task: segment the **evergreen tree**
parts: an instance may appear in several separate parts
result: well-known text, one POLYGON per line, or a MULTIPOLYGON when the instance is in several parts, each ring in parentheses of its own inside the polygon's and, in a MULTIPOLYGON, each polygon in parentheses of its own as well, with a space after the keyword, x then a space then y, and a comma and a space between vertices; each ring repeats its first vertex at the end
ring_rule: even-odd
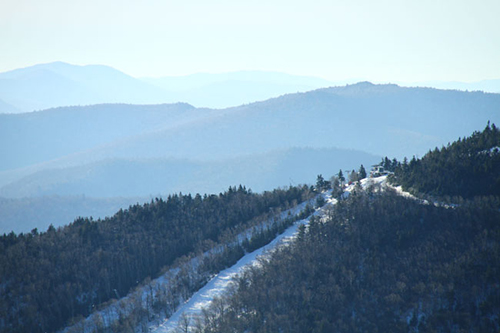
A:
POLYGON ((317 177, 316 186, 316 190, 320 191, 324 190, 328 188, 328 183, 323 177, 320 173, 317 177))
POLYGON ((343 182, 345 182, 345 178, 344 177, 341 169, 340 169, 338 174, 338 178, 342 185, 343 182))
POLYGON ((335 198, 339 199, 343 193, 343 190, 342 185, 338 177, 334 176, 333 176, 331 180, 332 188, 332 196, 335 198))
POLYGON ((358 176, 360 180, 366 178, 367 176, 366 170, 365 169, 363 165, 361 164, 358 174, 358 176))

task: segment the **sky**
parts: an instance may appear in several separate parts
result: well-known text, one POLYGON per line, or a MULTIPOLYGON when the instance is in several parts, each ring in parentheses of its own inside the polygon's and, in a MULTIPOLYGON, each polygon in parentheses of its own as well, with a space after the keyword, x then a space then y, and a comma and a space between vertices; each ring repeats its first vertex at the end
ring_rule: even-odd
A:
POLYGON ((201 72, 215 73, 248 70, 278 71, 291 74, 321 77, 332 81, 350 79, 364 79, 376 82, 413 82, 435 80, 470 82, 500 77, 500 1, 496 0, 284 0, 141 0, 0 0, 0 72, 41 63, 61 61, 79 65, 98 64, 111 66, 135 77, 155 77, 184 75, 201 72))

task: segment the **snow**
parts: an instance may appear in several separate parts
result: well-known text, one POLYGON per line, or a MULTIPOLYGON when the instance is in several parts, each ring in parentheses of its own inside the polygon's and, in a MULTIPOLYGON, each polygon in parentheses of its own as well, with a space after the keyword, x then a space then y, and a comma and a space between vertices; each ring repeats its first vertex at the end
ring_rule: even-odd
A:
MULTIPOLYGON (((360 181, 361 183, 362 188, 365 189, 370 186, 372 186, 378 184, 386 184, 387 176, 388 175, 384 175, 382 176, 365 178, 360 181)), ((351 187, 354 187, 352 184, 351 187)))
MULTIPOLYGON (((174 332, 179 325, 179 321, 183 314, 191 318, 195 318, 201 315, 202 309, 208 307, 215 297, 221 296, 227 291, 235 277, 243 272, 245 268, 258 264, 258 257, 268 254, 279 246, 289 244, 296 236, 300 225, 307 225, 310 217, 296 222, 290 227, 268 244, 242 257, 236 264, 229 268, 222 271, 197 292, 168 319, 159 326, 154 328, 150 328, 150 332, 163 333, 174 332)), ((332 198, 330 192, 325 192, 321 194, 325 198, 326 204, 322 207, 316 210, 312 215, 319 216, 323 215, 326 209, 336 203, 336 199, 332 198)), ((301 210, 294 208, 295 212, 297 213, 301 210)), ((306 202, 299 206, 305 207, 306 202)))
POLYGON ((493 156, 499 153, 500 153, 500 146, 496 146, 479 152, 477 153, 480 154, 487 154, 485 155, 493 156))
POLYGON ((283 244, 288 242, 294 237, 297 232, 298 226, 306 223, 306 219, 297 222, 292 226, 287 229, 270 243, 261 248, 242 257, 236 264, 229 268, 222 271, 202 288, 192 296, 190 300, 181 307, 167 320, 157 328, 152 330, 152 332, 160 333, 173 332, 178 326, 179 320, 183 313, 191 317, 195 317, 200 315, 203 308, 208 307, 214 298, 223 294, 228 288, 232 282, 233 278, 242 273, 245 268, 251 265, 257 265, 257 258, 262 255, 278 246, 278 244, 283 244))
POLYGON ((409 198, 415 200, 419 200, 419 199, 410 193, 403 190, 401 185, 397 186, 391 186, 398 194, 404 197, 409 198))

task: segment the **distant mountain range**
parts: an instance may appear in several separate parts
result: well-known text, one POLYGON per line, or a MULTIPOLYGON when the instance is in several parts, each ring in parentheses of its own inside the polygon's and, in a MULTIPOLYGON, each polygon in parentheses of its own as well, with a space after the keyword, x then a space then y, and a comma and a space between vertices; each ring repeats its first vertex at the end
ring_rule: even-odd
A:
POLYGON ((63 106, 71 106, 112 103, 151 104, 185 102, 201 107, 221 108, 239 105, 278 96, 287 93, 311 90, 332 85, 333 83, 319 78, 296 76, 281 73, 250 71, 221 74, 197 74, 179 77, 147 78, 140 79, 132 77, 111 67, 100 65, 77 66, 61 62, 53 62, 0 73, 0 113, 25 112, 63 106))
MULTIPOLYGON (((316 89, 355 83, 360 80, 329 81, 321 78, 285 74, 276 72, 254 71, 245 71, 213 74, 201 73, 183 76, 152 78, 135 78, 109 66, 97 65, 78 66, 62 62, 53 62, 0 73, 0 113, 11 113, 26 112, 64 106, 81 106, 105 103, 153 104, 184 102, 197 107, 222 108, 232 107, 264 100, 290 93, 304 92, 316 89)), ((415 83, 398 83, 403 86, 414 86, 500 93, 500 80, 486 80, 472 83, 434 81, 415 83)))
POLYGON ((170 101, 168 94, 161 89, 129 76, 110 67, 98 65, 78 66, 60 62, 43 64, 11 71, 0 74, 0 99, 13 106, 23 112, 43 109, 60 106, 75 105, 86 105, 100 103, 115 103, 119 102, 136 103, 160 103, 165 100, 170 101))
POLYGON ((14 180, 4 175, 15 173, 26 175, 44 169, 79 166, 111 159, 129 160, 166 158, 205 161, 218 161, 296 147, 353 149, 376 155, 386 154, 397 157, 423 155, 430 147, 441 146, 461 136, 484 127, 487 121, 500 123, 500 95, 477 92, 446 91, 426 88, 404 88, 394 85, 375 85, 366 82, 342 87, 321 89, 305 93, 291 94, 261 102, 222 110, 195 108, 187 104, 172 104, 144 106, 123 104, 57 108, 33 113, 0 115, 0 140, 6 144, 0 145, 0 154, 5 157, 0 162, 0 185, 14 180))

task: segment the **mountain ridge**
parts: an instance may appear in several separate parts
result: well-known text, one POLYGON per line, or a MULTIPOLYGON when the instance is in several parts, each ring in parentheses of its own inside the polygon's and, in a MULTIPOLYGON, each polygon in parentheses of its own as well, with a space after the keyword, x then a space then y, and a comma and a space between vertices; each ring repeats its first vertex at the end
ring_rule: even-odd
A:
MULTIPOLYGON (((90 105, 104 103, 156 104, 165 103, 185 102, 198 107, 219 108, 228 108, 276 97, 286 94, 313 90, 328 87, 349 85, 360 80, 328 80, 316 77, 265 71, 254 71, 250 70, 224 73, 199 73, 181 76, 168 76, 152 78, 136 78, 109 66, 103 65, 74 65, 63 62, 52 62, 11 70, 0 74, 0 98, 13 107, 0 104, 0 112, 8 113, 17 112, 28 112, 62 106, 90 105)), ((408 87, 429 86, 446 89, 479 90, 483 87, 486 92, 500 93, 500 80, 485 80, 475 83, 445 82, 413 83, 409 84, 402 82, 397 84, 408 87)))
POLYGON ((14 70, 8 72, 0 73, 0 97, 24 112, 62 106, 75 105, 86 105, 102 103, 119 102, 139 103, 144 102, 159 103, 163 100, 175 102, 169 98, 167 92, 132 77, 111 67, 102 65, 87 65, 83 66, 73 65, 61 62, 41 64, 14 70))
POLYGON ((456 138, 483 127, 487 121, 500 123, 500 95, 477 92, 446 91, 429 88, 406 88, 395 85, 377 85, 366 82, 347 86, 320 89, 304 93, 290 94, 260 102, 224 109, 212 109, 196 108, 188 104, 144 105, 107 104, 84 107, 67 107, 16 115, 0 115, 0 139, 10 145, 0 145, 1 154, 7 157, 0 166, 5 176, 17 169, 24 175, 29 171, 24 167, 35 168, 31 172, 59 165, 74 166, 109 158, 126 159, 174 158, 212 161, 294 147, 329 148, 334 147, 357 150, 380 156, 385 153, 390 156, 400 158, 406 155, 423 155, 429 147, 441 147, 456 138))
POLYGON ((0 112, 11 112, 17 110, 24 112, 71 105, 87 105, 105 103, 118 103, 151 104, 185 102, 201 107, 223 108, 266 99, 290 92, 310 90, 330 84, 327 80, 309 77, 270 72, 241 72, 222 74, 195 74, 183 77, 135 78, 107 65, 72 65, 62 61, 31 66, 0 73, 0 99, 4 99, 6 103, 13 105, 17 109, 1 108, 0 112), (256 81, 254 75, 260 77, 256 81))

